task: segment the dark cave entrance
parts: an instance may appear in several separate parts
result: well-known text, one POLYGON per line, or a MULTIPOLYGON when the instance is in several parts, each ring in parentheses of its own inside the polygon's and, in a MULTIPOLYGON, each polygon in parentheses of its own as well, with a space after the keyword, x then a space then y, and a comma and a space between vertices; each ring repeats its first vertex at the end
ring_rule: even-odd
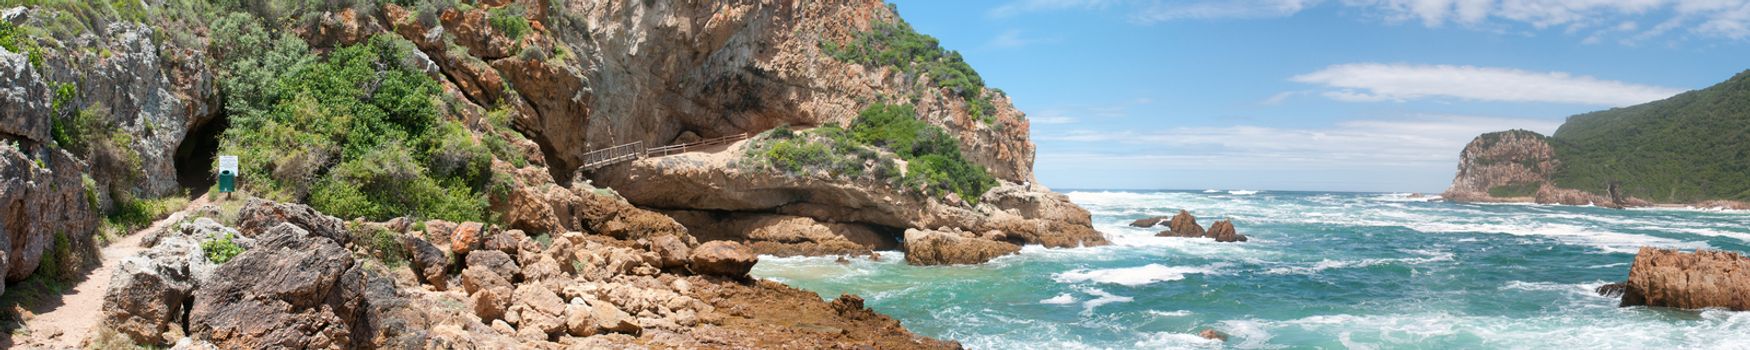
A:
POLYGON ((197 197, 206 193, 216 182, 216 176, 213 171, 219 146, 219 138, 228 126, 228 119, 221 113, 212 119, 193 127, 178 146, 174 159, 179 185, 188 190, 190 197, 197 197))

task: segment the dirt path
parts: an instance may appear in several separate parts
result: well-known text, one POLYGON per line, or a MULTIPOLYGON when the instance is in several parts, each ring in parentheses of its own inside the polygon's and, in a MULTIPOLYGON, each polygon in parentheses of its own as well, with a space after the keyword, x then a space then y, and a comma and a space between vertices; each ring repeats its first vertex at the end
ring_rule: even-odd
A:
POLYGON ((83 340, 91 335, 94 326, 103 319, 102 310, 103 297, 109 287, 112 272, 118 267, 120 259, 137 254, 146 249, 140 245, 143 238, 180 222, 193 209, 209 203, 205 195, 191 201, 181 210, 151 224, 148 228, 131 234, 111 243, 101 250, 101 265, 90 271, 84 279, 61 296, 61 305, 53 310, 37 314, 26 323, 32 338, 36 338, 35 345, 58 349, 77 349, 83 340))

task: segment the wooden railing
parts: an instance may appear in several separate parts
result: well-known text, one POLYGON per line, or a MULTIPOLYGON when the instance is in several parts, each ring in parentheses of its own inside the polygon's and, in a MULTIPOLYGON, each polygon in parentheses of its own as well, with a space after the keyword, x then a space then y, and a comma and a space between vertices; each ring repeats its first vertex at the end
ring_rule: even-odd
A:
POLYGON ((750 136, 747 132, 738 134, 709 139, 691 143, 682 144, 651 148, 646 151, 646 156, 653 157, 657 157, 682 153, 702 148, 707 147, 731 143, 746 139, 750 136))
POLYGON ((580 169, 587 170, 592 170, 610 165, 633 160, 643 157, 645 150, 641 141, 639 141, 592 151, 585 154, 583 163, 580 169))
POLYGON ((587 152, 579 169, 587 171, 611 165, 647 157, 658 157, 688 152, 706 147, 731 143, 749 138, 750 134, 742 133, 688 143, 644 149, 642 142, 634 142, 587 152))

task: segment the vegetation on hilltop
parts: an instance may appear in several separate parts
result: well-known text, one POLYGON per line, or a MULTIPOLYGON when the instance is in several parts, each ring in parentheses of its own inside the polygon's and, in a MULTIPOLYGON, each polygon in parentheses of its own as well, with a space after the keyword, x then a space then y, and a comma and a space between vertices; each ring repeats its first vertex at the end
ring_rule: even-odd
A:
POLYGON ((1717 199, 1750 201, 1750 102, 1750 70, 1712 87, 1684 93, 1664 100, 1572 116, 1557 131, 1551 139, 1562 165, 1553 178, 1558 186, 1606 194, 1609 183, 1618 182, 1623 195, 1670 203, 1717 199))
POLYGON ((892 66, 908 76, 915 78, 927 75, 935 86, 945 88, 966 101, 969 113, 978 119, 987 123, 994 121, 995 108, 980 76, 971 66, 966 63, 960 53, 940 47, 937 38, 916 32, 905 20, 896 18, 893 22, 874 22, 868 31, 857 33, 850 42, 838 43, 827 40, 820 43, 824 52, 841 61, 873 66, 892 66))

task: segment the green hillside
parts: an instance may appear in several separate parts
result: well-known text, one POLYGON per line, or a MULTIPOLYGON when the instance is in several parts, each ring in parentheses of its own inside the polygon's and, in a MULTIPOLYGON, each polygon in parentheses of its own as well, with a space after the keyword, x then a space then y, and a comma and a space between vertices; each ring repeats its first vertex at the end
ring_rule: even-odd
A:
POLYGON ((1659 202, 1673 203, 1715 199, 1750 200, 1750 70, 1712 87, 1688 92, 1661 101, 1571 116, 1552 137, 1557 157, 1563 163, 1553 179, 1558 186, 1603 194, 1611 181, 1619 182, 1623 194, 1659 202))

